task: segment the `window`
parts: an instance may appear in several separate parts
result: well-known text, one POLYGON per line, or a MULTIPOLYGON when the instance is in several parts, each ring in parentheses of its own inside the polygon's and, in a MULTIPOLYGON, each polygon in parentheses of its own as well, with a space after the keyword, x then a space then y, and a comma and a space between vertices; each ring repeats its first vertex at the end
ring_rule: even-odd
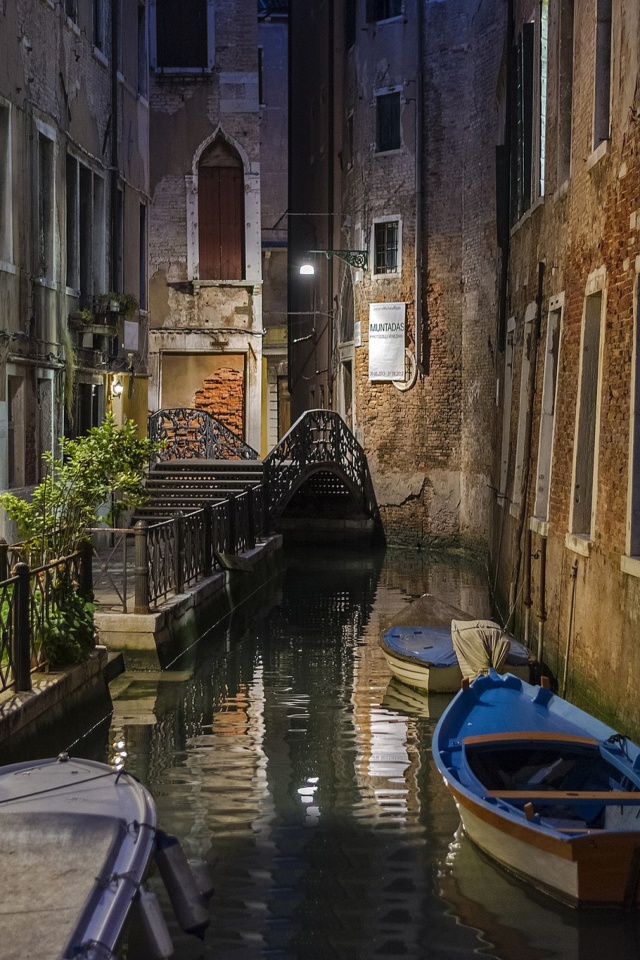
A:
POLYGON ((539 118, 538 127, 539 149, 538 155, 539 191, 539 196, 545 196, 546 150, 547 91, 548 65, 548 0, 540 0, 539 23, 539 51, 538 66, 539 118))
POLYGON ((367 22, 376 22, 389 19, 402 15, 402 4, 401 0, 367 0, 366 11, 366 16, 367 22))
POLYGON ((264 49, 260 45, 258 48, 258 101, 261 106, 265 104, 264 93, 264 49))
POLYGON ((544 368, 541 419, 540 424, 534 516, 543 521, 547 521, 549 516, 549 501, 557 387, 557 379, 560 345, 562 310, 562 300, 556 297, 550 306, 548 316, 544 368))
POLYGON ((146 7, 144 3, 138 3, 138 21, 137 25, 138 33, 137 41, 138 69, 138 94, 143 97, 147 97, 148 93, 148 67, 146 7))
POLYGON ((349 50, 354 45, 356 37, 356 21, 357 5, 356 0, 345 0, 344 9, 344 32, 345 50, 349 50))
POLYGON ((523 29, 517 40, 515 55, 515 72, 516 94, 513 100, 515 112, 515 121, 512 126, 515 139, 514 149, 512 155, 515 168, 512 180, 514 193, 512 199, 513 220, 517 221, 531 205, 531 178, 533 123, 533 74, 534 22, 523 24, 523 29))
POLYGON ((75 23, 77 23, 77 0, 64 0, 64 7, 66 16, 75 23))
POLYGON ((9 106, 0 101, 0 261, 13 263, 13 253, 12 168, 11 145, 11 115, 9 106))
POLYGON ((192 73, 210 72, 214 64, 214 4, 213 0, 181 0, 180 4, 172 0, 149 0, 151 47, 151 64, 154 70, 161 72, 192 73))
POLYGON ((112 265, 113 282, 112 286, 115 292, 124 292, 124 250, 125 212, 124 191, 121 184, 117 187, 116 202, 116 211, 115 222, 112 228, 114 232, 114 261, 112 265))
POLYGON ((401 145, 400 126, 400 91, 376 95, 376 152, 382 152, 399 149, 401 145))
POLYGON ((26 455, 25 442, 25 379, 20 376, 8 376, 7 391, 8 443, 8 488, 24 486, 26 481, 25 464, 26 455))
POLYGON ((106 32, 105 19, 105 0, 93 0, 93 46, 102 52, 105 52, 105 36, 106 32))
POLYGON ((570 174, 573 80, 573 44, 574 22, 574 0, 561 0, 559 8, 558 67, 558 80, 557 169, 557 186, 561 186, 570 174))
POLYGON ((54 164, 54 140, 42 132, 38 132, 37 158, 38 202, 38 249, 36 271, 40 278, 50 281, 54 280, 55 222, 55 187, 54 164))
POLYGON ((141 310, 147 310, 147 209, 145 204, 141 202, 139 210, 139 303, 141 310))
POLYGON ((244 172, 240 159, 234 150, 221 141, 216 140, 203 154, 198 165, 198 229, 199 251, 199 279, 204 280, 241 280, 244 274, 244 172))
POLYGON ((399 220, 389 218, 374 223, 373 230, 374 265, 374 275, 400 274, 400 266, 401 225, 399 220))
POLYGON ((640 339, 638 332, 640 321, 640 272, 636 275, 635 294, 635 332, 632 395, 633 399, 631 433, 629 501, 629 512, 627 538, 627 555, 640 558, 640 339))
POLYGON ((89 304, 93 295, 104 290, 104 254, 105 248, 104 227, 104 182, 74 156, 67 154, 66 169, 66 254, 67 258, 66 287, 78 292, 83 305, 89 304))
POLYGON ((595 57, 594 123, 593 128, 593 150, 602 142, 610 138, 611 74, 612 14, 612 0, 597 0, 596 42, 595 57))
POLYGON ((597 430, 600 359, 602 343, 602 316, 604 301, 603 289, 586 296, 583 316, 578 405, 577 409, 572 500, 570 514, 570 533, 592 540, 595 479, 597 473, 597 430))

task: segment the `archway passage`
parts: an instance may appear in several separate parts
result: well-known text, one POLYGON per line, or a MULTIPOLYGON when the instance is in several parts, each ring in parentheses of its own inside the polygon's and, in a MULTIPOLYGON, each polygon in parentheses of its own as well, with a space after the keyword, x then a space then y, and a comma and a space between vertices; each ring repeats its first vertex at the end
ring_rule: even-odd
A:
POLYGON ((374 531, 374 520, 365 507, 362 496, 346 479, 337 465, 316 469, 301 479, 282 508, 273 519, 276 530, 284 535, 288 542, 333 541, 370 539, 374 531))
POLYGON ((222 138, 218 136, 202 154, 198 163, 198 229, 199 251, 199 279, 204 280, 240 280, 244 278, 244 172, 242 162, 236 151, 222 138))

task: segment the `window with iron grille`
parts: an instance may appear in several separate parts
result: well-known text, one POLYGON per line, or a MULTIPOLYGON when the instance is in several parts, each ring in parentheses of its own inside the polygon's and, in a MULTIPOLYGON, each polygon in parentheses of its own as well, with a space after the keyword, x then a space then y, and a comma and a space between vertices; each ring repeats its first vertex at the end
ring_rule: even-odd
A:
POLYGON ((398 273, 399 256, 399 221, 385 221, 374 224, 375 274, 398 273))
POLYGON ((399 149, 401 145, 400 128, 400 92, 390 92, 376 96, 376 152, 382 152, 399 149))
POLYGON ((366 17, 368 22, 375 22, 393 18, 402 15, 402 0, 367 0, 366 17))

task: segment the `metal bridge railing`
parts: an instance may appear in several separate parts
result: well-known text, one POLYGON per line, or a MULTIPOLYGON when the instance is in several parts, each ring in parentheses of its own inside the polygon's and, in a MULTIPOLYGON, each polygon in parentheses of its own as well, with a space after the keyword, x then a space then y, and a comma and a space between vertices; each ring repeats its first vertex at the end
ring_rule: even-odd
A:
POLYGON ((364 451, 339 414, 333 411, 319 409, 305 412, 290 429, 264 460, 264 470, 269 492, 268 508, 271 515, 277 515, 304 479, 319 466, 327 465, 342 477, 355 496, 361 500, 363 510, 368 516, 377 517, 377 505, 364 451))
POLYGON ((159 444, 160 450, 154 457, 154 462, 179 459, 250 460, 259 460, 259 453, 223 424, 205 411, 186 407, 159 410, 148 418, 148 437, 153 442, 159 444))

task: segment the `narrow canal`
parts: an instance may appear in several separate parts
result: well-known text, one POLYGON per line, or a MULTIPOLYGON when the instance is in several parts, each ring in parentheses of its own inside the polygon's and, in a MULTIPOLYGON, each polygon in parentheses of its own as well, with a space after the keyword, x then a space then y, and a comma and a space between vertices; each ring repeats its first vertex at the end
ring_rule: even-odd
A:
POLYGON ((150 788, 156 800, 160 825, 179 836, 188 856, 210 862, 216 892, 211 904, 212 925, 202 944, 171 925, 178 960, 272 957, 305 960, 384 958, 457 958, 478 955, 514 960, 561 958, 629 960, 640 956, 640 924, 636 914, 583 913, 566 909, 514 880, 483 858, 458 831, 456 809, 435 770, 430 751, 432 733, 444 700, 428 700, 391 681, 377 640, 391 617, 424 591, 483 616, 489 614, 485 573, 403 554, 290 554, 286 569, 230 618, 218 624, 170 671, 127 672, 114 688, 115 710, 105 759, 122 763, 150 788))

